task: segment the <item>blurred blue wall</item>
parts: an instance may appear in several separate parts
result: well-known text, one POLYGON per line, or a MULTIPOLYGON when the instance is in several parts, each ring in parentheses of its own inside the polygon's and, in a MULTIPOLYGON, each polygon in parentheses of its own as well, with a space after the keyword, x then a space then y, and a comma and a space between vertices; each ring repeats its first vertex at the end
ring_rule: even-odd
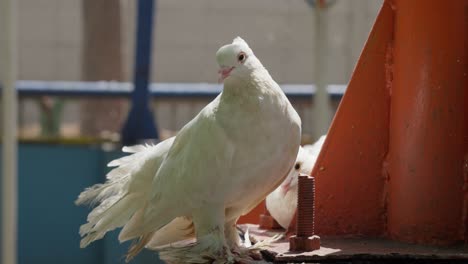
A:
MULTIPOLYGON (((79 226, 85 222, 89 208, 75 206, 74 201, 80 192, 85 188, 97 183, 104 181, 107 170, 106 164, 111 160, 121 155, 121 151, 104 151, 98 146, 58 145, 36 144, 20 144, 19 149, 19 230, 18 255, 20 264, 50 264, 54 263, 81 264, 125 263, 124 256, 129 243, 120 245, 117 239, 118 230, 108 234, 103 240, 95 242, 85 249, 79 249, 80 237, 78 233, 79 226)), ((154 252, 144 251, 130 263, 161 263, 154 252)))

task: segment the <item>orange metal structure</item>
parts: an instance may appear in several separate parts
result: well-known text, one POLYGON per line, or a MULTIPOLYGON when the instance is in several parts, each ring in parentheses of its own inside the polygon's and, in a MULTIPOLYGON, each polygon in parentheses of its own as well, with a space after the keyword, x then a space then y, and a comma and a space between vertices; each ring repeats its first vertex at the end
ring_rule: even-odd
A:
POLYGON ((431 0, 385 1, 373 28, 330 130, 322 152, 312 173, 317 179, 317 232, 325 234, 385 235, 401 241, 434 244, 449 244, 466 239, 467 222, 468 124, 468 1, 461 0, 441 1, 431 0))
POLYGON ((393 79, 389 128, 390 134, 388 162, 389 188, 388 213, 388 231, 391 237, 412 242, 423 242, 447 244, 462 240, 466 226, 466 205, 463 200, 467 190, 463 190, 465 178, 468 171, 468 121, 468 1, 461 0, 441 1, 412 1, 400 0, 395 2, 394 47, 393 79))
POLYGON ((468 241, 468 1, 462 0, 441 1, 437 0, 386 0, 376 20, 336 114, 321 152, 312 173, 316 178, 316 233, 320 235, 349 235, 384 236, 403 241, 428 244, 451 244, 461 241, 468 241))
POLYGON ((390 82, 391 46, 393 35, 393 12, 387 2, 380 12, 338 109, 312 174, 316 179, 316 233, 322 235, 347 235, 352 234, 374 236, 380 235, 384 227, 385 212, 384 189, 385 177, 382 170, 388 148, 389 130, 388 132, 390 101, 390 82))

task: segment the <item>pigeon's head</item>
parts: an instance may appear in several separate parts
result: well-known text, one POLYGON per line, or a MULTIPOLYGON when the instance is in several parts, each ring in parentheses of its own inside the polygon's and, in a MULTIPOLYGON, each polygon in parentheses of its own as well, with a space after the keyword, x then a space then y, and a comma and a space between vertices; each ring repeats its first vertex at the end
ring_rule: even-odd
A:
POLYGON ((222 47, 217 51, 216 56, 217 61, 220 68, 218 72, 219 74, 219 81, 222 82, 226 80, 243 79, 250 78, 250 74, 256 69, 263 67, 259 60, 255 56, 253 52, 245 41, 241 37, 236 37, 231 44, 226 45, 222 47))
POLYGON ((284 182, 280 186, 280 190, 285 196, 287 192, 292 189, 297 189, 298 183, 298 178, 299 174, 305 174, 310 175, 313 166, 316 159, 307 151, 300 147, 296 160, 287 177, 284 182))

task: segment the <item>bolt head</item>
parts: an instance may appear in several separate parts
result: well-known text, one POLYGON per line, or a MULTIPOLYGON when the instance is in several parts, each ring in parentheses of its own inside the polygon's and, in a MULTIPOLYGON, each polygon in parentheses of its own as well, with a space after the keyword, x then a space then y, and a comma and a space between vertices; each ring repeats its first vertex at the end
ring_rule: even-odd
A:
POLYGON ((314 235, 309 237, 305 237, 291 236, 289 240, 290 244, 290 251, 298 252, 311 251, 312 251, 320 249, 320 237, 316 235, 314 235))

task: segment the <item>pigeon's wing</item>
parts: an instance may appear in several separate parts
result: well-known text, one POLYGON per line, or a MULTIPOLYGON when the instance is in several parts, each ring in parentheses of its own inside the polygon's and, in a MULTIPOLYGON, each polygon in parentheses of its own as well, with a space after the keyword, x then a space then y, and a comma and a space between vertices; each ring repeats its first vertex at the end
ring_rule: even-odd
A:
POLYGON ((107 166, 116 167, 107 174, 107 181, 103 184, 98 184, 87 189, 79 195, 76 204, 86 204, 97 205, 88 216, 88 222, 80 227, 80 234, 84 237, 81 242, 81 247, 84 247, 95 240, 102 238, 106 232, 125 225, 135 212, 139 210, 150 193, 151 183, 156 172, 169 149, 174 139, 172 138, 162 142, 155 146, 145 145, 141 145, 130 147, 124 147, 124 152, 129 152, 133 154, 111 161, 107 166))
POLYGON ((223 202, 221 198, 215 197, 213 190, 226 187, 220 185, 225 174, 230 168, 235 149, 235 145, 230 140, 223 129, 216 120, 216 112, 217 99, 203 110, 180 131, 153 181, 152 194, 144 213, 131 221, 124 228, 118 238, 122 241, 139 237, 158 230, 178 216, 189 215, 192 209, 214 201, 223 202))
MULTIPOLYGON (((153 180, 153 199, 164 198, 169 198, 176 191, 183 193, 179 198, 180 202, 189 205, 194 209, 211 196, 213 188, 223 187, 218 185, 230 168, 235 151, 235 146, 227 136, 223 128, 219 126, 214 117, 214 116, 202 114, 196 121, 188 125, 177 138, 166 159, 158 172, 158 176, 153 180)), ((216 199, 218 197, 212 197, 210 200, 216 199)))

